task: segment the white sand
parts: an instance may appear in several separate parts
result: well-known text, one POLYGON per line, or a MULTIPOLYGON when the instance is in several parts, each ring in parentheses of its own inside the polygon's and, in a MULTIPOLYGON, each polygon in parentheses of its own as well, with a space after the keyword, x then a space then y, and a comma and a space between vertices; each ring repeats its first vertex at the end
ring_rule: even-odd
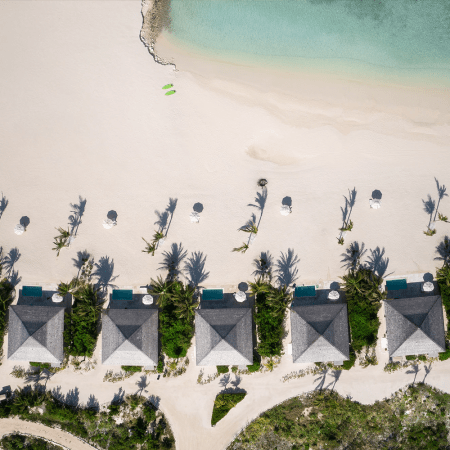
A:
MULTIPOLYGON (((205 270, 211 273, 203 286, 219 286, 235 291, 238 283, 251 279, 253 259, 268 249, 276 259, 291 247, 299 257, 299 284, 331 281, 342 275, 341 256, 346 247, 337 245, 338 228, 342 225, 340 209, 348 189, 355 187, 358 193, 352 216, 354 230, 346 236, 346 245, 353 240, 364 242, 367 249, 384 248, 389 261, 388 273, 401 274, 435 271, 435 247, 450 230, 448 224, 438 223, 436 236, 426 237, 423 233, 429 221, 421 202, 430 194, 436 199, 435 177, 443 184, 449 184, 448 168, 450 160, 449 93, 444 91, 369 85, 321 76, 281 74, 193 61, 186 52, 179 51, 179 71, 155 64, 138 37, 141 25, 140 2, 16 2, 0 2, 1 78, 0 189, 10 202, 0 221, 1 244, 5 253, 16 246, 22 255, 15 266, 23 283, 56 283, 77 274, 71 258, 86 248, 97 260, 107 255, 114 263, 115 285, 142 286, 157 275, 162 252, 180 241, 188 252, 201 251, 207 256, 205 270), (246 238, 236 230, 250 220, 258 178, 268 178, 268 199, 257 239, 245 255, 230 252, 246 238), (81 195, 87 199, 86 211, 75 242, 57 258, 52 243, 58 226, 67 226, 70 207, 81 195), (166 242, 153 258, 141 251, 155 230, 155 210, 162 211, 171 197, 179 200, 166 242), (118 225, 109 231, 101 225, 110 209, 118 212, 118 225), (374 188, 382 191, 382 209, 369 209, 369 199, 374 188), (282 198, 290 195, 294 212, 285 218, 279 214, 282 198), (189 216, 196 201, 204 205, 199 224, 190 224, 189 216), (14 235, 14 227, 24 215, 32 221, 23 236, 14 235), (163 96, 162 85, 173 82, 178 93, 170 97, 163 96)), ((162 397, 161 407, 171 422, 181 450, 211 448, 211 439, 222 449, 243 424, 273 404, 314 387, 313 376, 282 385, 280 376, 295 369, 285 356, 283 365, 272 374, 247 377, 241 386, 249 390, 248 398, 212 430, 209 426, 213 398, 219 391, 218 381, 205 386, 195 385, 198 371, 192 364, 187 374, 175 380, 151 380, 148 392, 162 397)), ((389 375, 382 372, 383 361, 378 367, 344 373, 335 388, 363 403, 382 398, 413 379, 404 373, 389 375)), ((128 393, 137 392, 136 377, 116 385, 101 383, 106 369, 100 365, 86 375, 65 372, 50 379, 48 387, 62 386, 63 393, 78 386, 83 403, 93 392, 101 403, 109 401, 122 385, 128 393)), ((426 381, 448 392, 448 363, 437 364, 426 381)), ((13 365, 4 359, 0 371, 1 385, 17 386, 17 381, 8 375, 13 365)), ((440 211, 450 215, 450 203, 447 197, 441 202, 440 211)))

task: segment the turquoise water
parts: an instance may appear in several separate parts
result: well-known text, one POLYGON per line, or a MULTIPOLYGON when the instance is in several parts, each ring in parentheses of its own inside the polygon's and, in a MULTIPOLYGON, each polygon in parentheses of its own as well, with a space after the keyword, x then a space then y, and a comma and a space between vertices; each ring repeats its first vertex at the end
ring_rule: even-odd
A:
POLYGON ((292 67, 305 68, 320 67, 325 70, 355 71, 362 70, 379 74, 398 73, 408 76, 431 76, 447 78, 450 73, 450 0, 171 0, 171 34, 175 39, 192 48, 226 61, 244 61, 260 64, 288 65, 292 67))

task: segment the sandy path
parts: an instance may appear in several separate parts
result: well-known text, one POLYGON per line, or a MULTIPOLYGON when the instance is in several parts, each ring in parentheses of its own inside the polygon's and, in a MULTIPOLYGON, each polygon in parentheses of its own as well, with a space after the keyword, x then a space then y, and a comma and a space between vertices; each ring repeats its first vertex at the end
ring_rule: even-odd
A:
POLYGON ((38 423, 29 422, 14 418, 9 418, 7 419, 0 419, 0 437, 6 434, 9 434, 17 432, 28 434, 50 440, 67 448, 73 450, 91 450, 95 448, 85 443, 68 433, 64 431, 46 426, 38 423))

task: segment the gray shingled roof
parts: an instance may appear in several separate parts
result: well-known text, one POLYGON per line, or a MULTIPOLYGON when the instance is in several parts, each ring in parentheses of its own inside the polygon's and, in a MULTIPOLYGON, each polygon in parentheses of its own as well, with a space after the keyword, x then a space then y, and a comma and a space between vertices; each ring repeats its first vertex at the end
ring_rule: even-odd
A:
POLYGON ((64 314, 65 308, 52 306, 34 306, 17 305, 9 307, 8 346, 8 360, 40 362, 58 364, 63 361, 63 346, 64 314))
POLYGON ((432 296, 430 297, 422 297, 390 300, 385 302, 385 310, 389 357, 401 356, 423 354, 433 354, 445 351, 445 335, 443 314, 441 296, 432 296))
POLYGON ((106 365, 125 365, 146 366, 157 365, 158 361, 158 311, 155 309, 109 309, 103 313, 102 330, 102 363, 106 365))
POLYGON ((344 361, 349 359, 349 336, 348 329, 347 308, 347 304, 324 304, 320 305, 312 305, 295 307, 291 309, 291 320, 292 354, 294 363, 338 361, 344 361))
POLYGON ((252 317, 252 310, 249 308, 228 308, 226 309, 203 309, 196 311, 195 322, 196 344, 196 362, 198 366, 231 365, 249 365, 253 363, 252 317))

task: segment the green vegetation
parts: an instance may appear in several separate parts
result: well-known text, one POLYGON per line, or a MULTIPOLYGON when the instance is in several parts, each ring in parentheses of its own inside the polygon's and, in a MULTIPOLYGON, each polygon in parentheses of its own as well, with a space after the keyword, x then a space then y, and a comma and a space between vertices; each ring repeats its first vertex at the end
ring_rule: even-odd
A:
POLYGON ((12 303, 14 296, 14 288, 12 284, 5 278, 1 279, 2 272, 1 259, 1 253, 0 256, 0 357, 2 352, 4 337, 7 325, 6 318, 7 313, 9 305, 12 303))
POLYGON ((27 390, 15 390, 11 399, 0 402, 0 419, 19 415, 19 419, 42 423, 47 426, 58 426, 62 429, 71 433, 102 449, 114 450, 163 449, 175 449, 175 442, 169 426, 163 414, 158 410, 143 397, 136 395, 126 397, 123 402, 110 405, 107 412, 99 412, 91 408, 80 408, 67 405, 52 397, 49 392, 43 393, 37 390, 27 390), (117 424, 114 417, 120 414, 124 421, 117 424), (40 407, 43 412, 36 411, 36 407, 40 407))
POLYGON ((37 367, 42 370, 43 369, 51 370, 51 364, 49 363, 33 362, 29 362, 29 365, 33 367, 37 367))
POLYGON ((225 366, 221 365, 223 366, 216 366, 217 368, 217 373, 220 374, 228 373, 229 371, 229 366, 225 366))
POLYGON ((249 246, 248 244, 244 242, 240 247, 235 248, 234 247, 232 251, 235 252, 245 253, 248 250, 249 246))
POLYGON ((258 340, 257 352, 264 357, 280 356, 282 352, 282 340, 284 333, 284 321, 286 314, 286 309, 290 299, 290 295, 287 290, 288 288, 284 286, 277 288, 270 284, 270 279, 259 279, 249 285, 252 293, 255 297, 255 312, 254 317, 258 340))
POLYGON ((142 367, 140 366, 121 366, 121 369, 126 372, 133 373, 141 372, 142 371, 142 367))
MULTIPOLYGON (((444 308, 445 308, 447 319, 446 348, 446 351, 439 354, 439 360, 446 360, 450 358, 450 265, 445 261, 443 267, 437 270, 436 277, 438 284, 444 308)), ((444 244, 448 249, 449 245, 448 238, 446 238, 444 244)))
POLYGON ((59 256, 60 252, 64 247, 68 247, 69 245, 70 232, 63 229, 64 228, 58 227, 60 228, 56 228, 59 233, 59 235, 54 238, 54 243, 55 247, 52 249, 57 252, 57 256, 59 256))
POLYGON ((158 246, 158 242, 166 236, 161 232, 157 231, 155 231, 152 242, 150 243, 143 238, 142 236, 142 238, 146 244, 147 244, 145 249, 141 251, 149 254, 151 254, 153 257, 158 246))
POLYGON ((91 274, 93 266, 93 261, 85 257, 79 276, 68 283, 60 283, 58 290, 61 295, 72 294, 74 298, 74 303, 71 312, 65 314, 65 324, 64 337, 67 353, 72 356, 79 356, 92 357, 96 345, 99 332, 99 327, 100 315, 103 303, 101 300, 99 290, 95 288, 91 281, 91 274))
POLYGON ((243 400, 246 394, 244 393, 231 393, 229 394, 218 394, 215 400, 214 404, 211 421, 211 425, 213 426, 229 413, 229 411, 241 401, 243 400))
POLYGON ((195 288, 184 284, 176 279, 168 278, 165 280, 158 276, 157 280, 151 280, 151 289, 149 289, 149 293, 158 295, 157 302, 161 309, 159 314, 161 341, 161 348, 164 353, 171 358, 178 358, 185 357, 190 346, 192 338, 194 334, 194 321, 195 309, 200 302, 194 301, 195 288))
MULTIPOLYGON (((359 265, 356 269, 352 269, 342 278, 343 282, 343 289, 346 295, 351 335, 351 354, 356 359, 355 353, 359 353, 366 347, 371 347, 375 345, 377 341, 378 330, 380 325, 377 313, 381 306, 380 301, 385 298, 385 293, 380 292, 379 286, 384 281, 370 270, 359 265)), ((350 362, 348 362, 344 368, 349 368, 350 362)))
POLYGON ((287 449, 403 449, 407 450, 436 449, 448 449, 447 437, 449 430, 446 425, 450 411, 450 396, 421 383, 397 392, 389 399, 369 405, 360 404, 329 390, 307 394, 290 399, 267 411, 245 428, 229 446, 227 450, 245 450, 256 449, 260 450, 287 449))
POLYGON ((11 434, 13 435, 4 436, 0 441, 0 447, 6 450, 58 450, 62 450, 62 447, 50 443, 40 438, 27 436, 19 434, 11 434))
POLYGON ((258 232, 258 228, 254 222, 251 222, 251 223, 244 226, 239 229, 238 231, 243 231, 247 233, 255 234, 255 236, 258 232))

